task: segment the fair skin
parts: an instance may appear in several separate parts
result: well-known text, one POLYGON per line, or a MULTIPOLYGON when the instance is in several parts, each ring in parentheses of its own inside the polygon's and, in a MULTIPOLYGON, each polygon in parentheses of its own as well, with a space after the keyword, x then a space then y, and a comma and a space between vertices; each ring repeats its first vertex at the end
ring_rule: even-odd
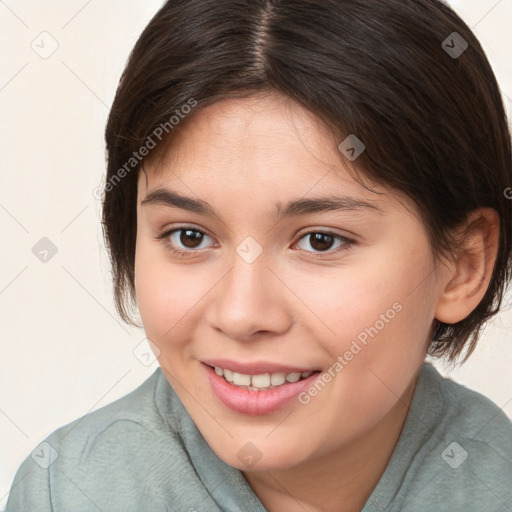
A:
POLYGON ((359 512, 386 468, 405 421, 436 318, 448 323, 465 318, 484 296, 496 255, 498 218, 492 210, 482 209, 472 214, 465 251, 455 260, 436 265, 417 211, 408 198, 372 183, 379 196, 365 189, 347 172, 348 160, 343 164, 334 138, 309 112, 284 96, 273 94, 220 101, 195 113, 176 131, 171 150, 159 163, 148 163, 139 178, 138 189, 135 279, 137 301, 147 336, 158 348, 160 366, 210 447, 222 460, 241 471, 266 508, 272 512, 359 512), (200 361, 219 356, 239 361, 269 361, 327 371, 366 327, 372 326, 397 302, 402 308, 307 405, 295 400, 276 412, 255 416, 230 410, 213 393, 200 361), (314 212, 275 220, 275 204, 326 196, 349 196, 374 207, 314 212), (153 192, 164 188, 209 204, 216 214, 193 212, 158 200, 142 202, 153 192), (236 248, 248 235, 257 241, 263 252, 251 264, 238 255, 236 248), (249 442, 256 446, 262 457, 250 468, 236 455, 249 442), (316 244, 310 233, 340 234, 344 239, 331 238, 327 247, 316 244), (158 240, 160 234, 183 227, 207 233, 187 238, 182 230, 158 240), (177 256, 172 249, 186 251, 186 256, 177 256))

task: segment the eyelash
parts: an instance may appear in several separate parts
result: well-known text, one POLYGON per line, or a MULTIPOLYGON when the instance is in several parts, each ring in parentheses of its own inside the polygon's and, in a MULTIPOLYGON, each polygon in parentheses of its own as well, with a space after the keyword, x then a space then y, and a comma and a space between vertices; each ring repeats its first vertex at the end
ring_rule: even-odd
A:
MULTIPOLYGON (((156 236, 156 240, 161 240, 165 245, 167 249, 177 256, 182 257, 190 257, 195 253, 200 251, 200 249, 194 249, 186 250, 176 249, 170 241, 169 238, 174 233, 187 230, 193 231, 212 238, 205 232, 191 226, 181 226, 183 227, 174 228, 161 233, 156 236)), ((318 231, 310 231, 305 233, 300 236, 299 241, 313 234, 320 234, 332 237, 336 240, 342 242, 342 244, 338 249, 317 252, 305 251, 310 254, 313 254, 321 259, 350 249, 355 244, 354 240, 348 238, 333 232, 317 230, 318 231)))

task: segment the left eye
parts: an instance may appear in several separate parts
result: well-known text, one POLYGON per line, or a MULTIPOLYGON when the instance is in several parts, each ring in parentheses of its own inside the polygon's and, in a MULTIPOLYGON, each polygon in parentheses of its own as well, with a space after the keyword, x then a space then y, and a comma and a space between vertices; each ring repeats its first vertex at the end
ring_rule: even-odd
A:
POLYGON ((331 249, 335 242, 339 242, 334 251, 329 252, 334 252, 341 247, 350 243, 350 240, 340 235, 326 232, 310 232, 301 237, 299 242, 307 241, 309 246, 313 248, 313 251, 308 251, 308 249, 301 247, 304 250, 311 252, 326 252, 331 249))

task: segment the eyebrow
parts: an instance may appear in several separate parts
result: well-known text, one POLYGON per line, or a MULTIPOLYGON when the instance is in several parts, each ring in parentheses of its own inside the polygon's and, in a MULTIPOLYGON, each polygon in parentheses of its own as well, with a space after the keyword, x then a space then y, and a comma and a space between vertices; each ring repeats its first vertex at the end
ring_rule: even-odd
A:
MULTIPOLYGON (((375 204, 350 196, 322 196, 324 197, 303 198, 291 201, 283 208, 280 202, 276 203, 273 217, 279 220, 286 217, 291 217, 331 211, 344 210, 349 211, 368 210, 383 213, 383 209, 375 204)), ((174 191, 164 188, 159 188, 149 193, 142 201, 140 205, 163 205, 180 208, 197 214, 215 216, 220 218, 211 205, 205 201, 181 195, 174 191)))

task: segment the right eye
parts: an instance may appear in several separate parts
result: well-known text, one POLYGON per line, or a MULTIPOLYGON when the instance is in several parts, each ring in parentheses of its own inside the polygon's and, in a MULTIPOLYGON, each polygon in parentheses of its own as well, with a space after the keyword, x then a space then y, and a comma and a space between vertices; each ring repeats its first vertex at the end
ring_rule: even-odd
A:
POLYGON ((170 251, 181 256, 188 256, 197 251, 208 247, 201 246, 205 238, 211 238, 203 231, 190 226, 186 226, 168 230, 157 237, 158 239, 162 240, 170 251))

